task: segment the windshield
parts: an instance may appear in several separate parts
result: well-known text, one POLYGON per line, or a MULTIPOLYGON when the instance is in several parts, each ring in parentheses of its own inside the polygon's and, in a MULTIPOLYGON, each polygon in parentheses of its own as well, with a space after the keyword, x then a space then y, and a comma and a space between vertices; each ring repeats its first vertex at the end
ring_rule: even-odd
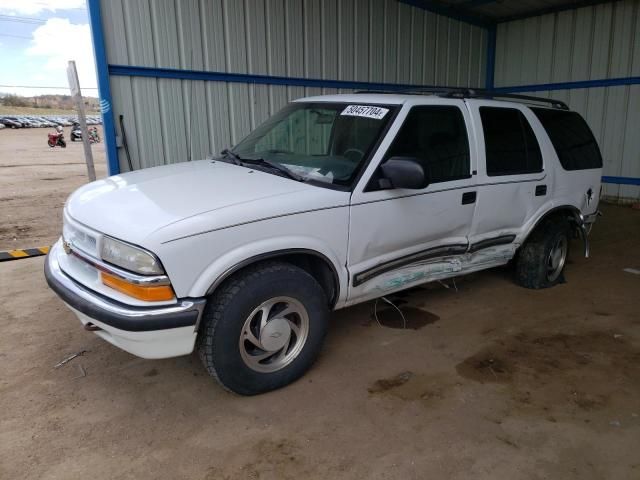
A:
POLYGON ((283 109, 251 133, 233 149, 233 153, 243 158, 260 159, 283 166, 304 179, 337 185, 349 185, 358 174, 396 110, 396 106, 367 105, 343 103, 293 103, 283 109))

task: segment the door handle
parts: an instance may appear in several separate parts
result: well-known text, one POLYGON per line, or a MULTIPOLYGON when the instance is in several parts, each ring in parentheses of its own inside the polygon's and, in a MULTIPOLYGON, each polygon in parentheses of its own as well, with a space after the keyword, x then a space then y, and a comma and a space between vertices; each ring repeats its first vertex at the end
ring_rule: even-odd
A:
POLYGON ((537 185, 535 189, 535 196, 545 196, 547 192, 547 185, 537 185))
POLYGON ((475 203, 476 199, 476 192, 474 191, 472 192, 464 192, 462 196, 462 205, 472 204, 475 203))

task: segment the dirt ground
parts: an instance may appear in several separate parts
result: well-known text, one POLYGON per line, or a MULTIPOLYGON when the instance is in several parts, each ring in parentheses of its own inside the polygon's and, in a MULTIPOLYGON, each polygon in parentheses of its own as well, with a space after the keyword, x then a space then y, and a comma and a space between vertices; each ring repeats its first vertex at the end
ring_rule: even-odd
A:
MULTIPOLYGON (((495 269, 456 280, 457 289, 434 284, 394 297, 406 314, 407 328, 402 330, 400 318, 379 303, 378 322, 372 315, 374 302, 335 312, 321 359, 306 376, 286 389, 247 399, 225 392, 207 375, 195 356, 158 361, 139 360, 83 330, 73 314, 47 289, 42 273, 43 257, 0 263, 0 479, 181 479, 581 479, 639 479, 640 471, 640 276, 622 270, 640 267, 640 211, 604 205, 604 216, 592 231, 592 259, 581 258, 577 241, 566 271, 567 283, 538 292, 514 286, 509 269, 495 269), (52 367, 70 354, 87 351, 58 369, 52 367)), ((53 239, 64 195, 82 181, 82 164, 59 168, 57 152, 40 149, 56 170, 44 173, 40 167, 5 167, 14 188, 11 209, 1 203, 2 212, 16 213, 26 204, 32 222, 41 222, 38 195, 58 202, 47 206, 48 219, 22 236, 29 246, 53 239), (60 176, 77 175, 69 181, 44 181, 43 176, 60 176)))
MULTIPOLYGON (((13 129, 0 129, 0 250, 9 250, 48 246, 60 235, 62 208, 68 195, 88 181, 82 143, 69 141, 70 127, 65 127, 65 134, 68 148, 63 149, 59 147, 51 148, 47 145, 47 134, 54 130, 49 128, 13 129)), ((92 146, 97 178, 106 177, 106 160, 103 142, 92 146)), ((99 133, 102 139, 102 128, 98 126, 99 133)))

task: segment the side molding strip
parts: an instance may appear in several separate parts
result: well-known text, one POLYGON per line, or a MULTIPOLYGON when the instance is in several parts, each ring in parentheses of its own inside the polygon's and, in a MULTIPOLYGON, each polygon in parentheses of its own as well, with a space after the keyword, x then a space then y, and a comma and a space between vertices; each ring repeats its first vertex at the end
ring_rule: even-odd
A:
POLYGON ((468 244, 457 244, 453 245, 447 245, 435 247, 389 261, 363 271, 355 275, 353 281, 353 286, 356 287, 379 275, 398 268, 420 261, 435 258, 466 253, 468 248, 468 244))
POLYGON ((490 247, 512 243, 515 239, 516 235, 513 234, 509 235, 505 235, 493 238, 485 239, 471 245, 468 251, 469 253, 473 253, 486 248, 490 248, 490 247))

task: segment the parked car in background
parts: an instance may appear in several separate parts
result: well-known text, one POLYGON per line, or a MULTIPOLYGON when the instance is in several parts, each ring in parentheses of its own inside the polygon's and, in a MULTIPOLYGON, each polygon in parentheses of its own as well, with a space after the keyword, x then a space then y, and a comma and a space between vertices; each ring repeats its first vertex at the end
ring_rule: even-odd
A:
POLYGON ((31 123, 33 127, 41 128, 46 126, 44 122, 41 120, 35 117, 27 117, 27 118, 31 123))
POLYGON ((56 125, 48 119, 44 117, 38 117, 38 119, 42 121, 44 123, 45 127, 53 127, 56 125))
POLYGON ((13 119, 9 117, 4 117, 0 118, 0 123, 4 124, 7 127, 15 129, 18 128, 23 128, 23 124, 16 119, 13 119))
MULTIPOLYGON (((70 126, 78 120, 73 117, 66 118, 57 115, 53 116, 46 116, 24 115, 17 116, 13 115, 0 116, 0 123, 9 128, 34 128, 62 126, 65 127, 70 126)), ((102 123, 99 117, 91 116, 87 116, 87 125, 97 125, 102 123)))
POLYGON ((1 130, 6 128, 4 124, 0 123, 0 130, 1 130))
POLYGON ((521 97, 518 102, 497 100, 488 92, 454 89, 430 94, 356 94, 320 96, 297 100, 259 126, 235 147, 212 159, 139 170, 89 184, 72 193, 65 206, 62 238, 53 246, 44 265, 47 281, 88 330, 128 352, 146 358, 163 358, 189 354, 196 348, 207 371, 226 388, 241 394, 256 394, 284 386, 300 377, 313 363, 323 343, 331 311, 420 285, 514 262, 515 282, 530 289, 547 288, 562 282, 572 236, 580 235, 588 256, 588 231, 597 217, 602 165, 599 147, 584 119, 560 101, 521 97))

